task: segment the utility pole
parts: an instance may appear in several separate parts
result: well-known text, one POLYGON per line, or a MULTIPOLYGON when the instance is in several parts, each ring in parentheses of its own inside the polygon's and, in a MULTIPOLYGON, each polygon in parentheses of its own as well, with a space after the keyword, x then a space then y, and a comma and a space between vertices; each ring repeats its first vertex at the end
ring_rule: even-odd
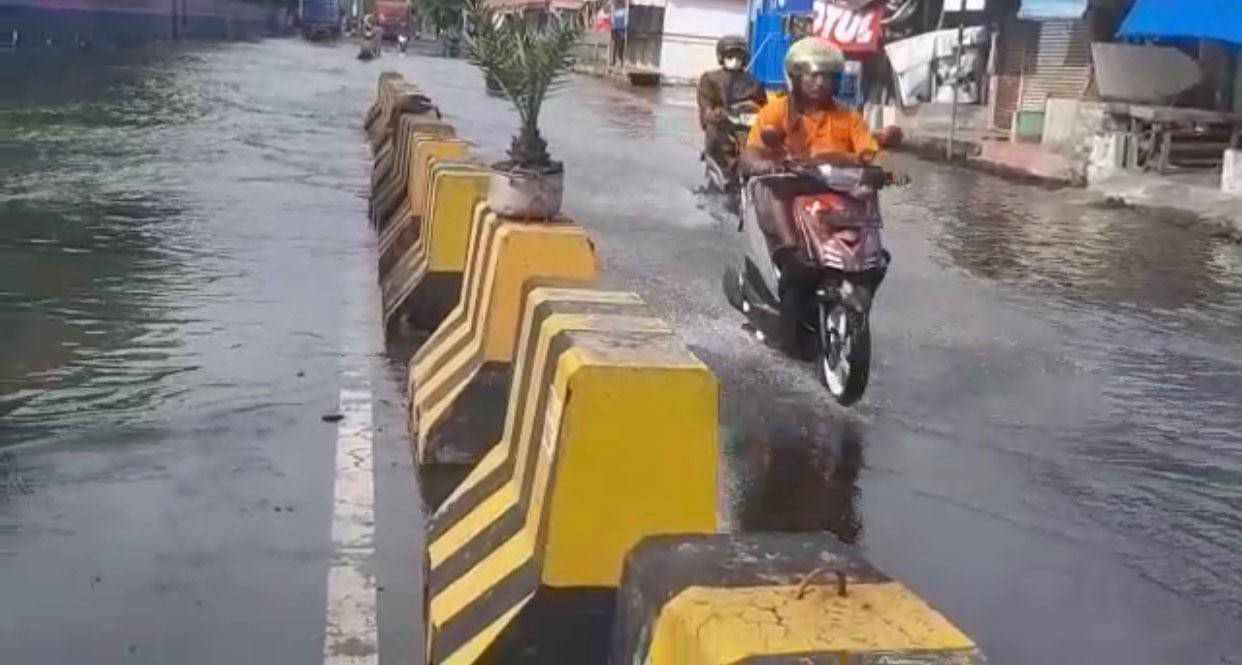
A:
POLYGON ((946 145, 946 158, 952 162, 956 140, 956 125, 960 92, 959 85, 962 79, 961 70, 964 51, 964 33, 967 11, 981 12, 986 8, 986 0, 944 0, 941 18, 942 22, 947 14, 951 12, 958 14, 958 22, 955 49, 955 62, 953 83, 952 88, 951 115, 948 139, 946 145))
POLYGON ((955 50, 956 62, 954 70, 954 79, 952 89, 953 93, 951 105, 951 115, 949 133, 946 148, 946 158, 951 162, 954 157, 954 149, 956 134, 956 123, 960 89, 962 55, 964 50, 963 42, 964 38, 965 16, 964 6, 958 13, 959 18, 955 50))

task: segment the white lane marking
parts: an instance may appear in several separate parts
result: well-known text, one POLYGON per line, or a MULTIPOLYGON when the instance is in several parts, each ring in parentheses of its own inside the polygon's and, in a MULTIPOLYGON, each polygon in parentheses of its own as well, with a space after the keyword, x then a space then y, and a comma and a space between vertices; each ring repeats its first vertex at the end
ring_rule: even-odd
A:
POLYGON ((334 505, 331 530, 333 553, 328 572, 325 634, 323 655, 325 665, 377 665, 379 661, 376 582, 373 564, 375 548, 375 512, 372 385, 366 333, 372 323, 368 308, 375 296, 372 289, 371 298, 350 298, 344 330, 342 381, 339 408, 342 419, 338 424, 335 460, 334 505))

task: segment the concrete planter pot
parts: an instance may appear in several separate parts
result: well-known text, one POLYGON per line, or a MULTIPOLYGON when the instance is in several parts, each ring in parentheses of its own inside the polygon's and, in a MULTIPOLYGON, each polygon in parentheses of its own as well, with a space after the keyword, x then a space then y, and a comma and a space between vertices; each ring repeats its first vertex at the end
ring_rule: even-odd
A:
POLYGON ((531 170, 497 170, 491 175, 487 198, 489 207, 498 214, 505 216, 526 219, 549 219, 556 216, 561 211, 564 188, 564 173, 561 168, 553 172, 543 173, 531 170))

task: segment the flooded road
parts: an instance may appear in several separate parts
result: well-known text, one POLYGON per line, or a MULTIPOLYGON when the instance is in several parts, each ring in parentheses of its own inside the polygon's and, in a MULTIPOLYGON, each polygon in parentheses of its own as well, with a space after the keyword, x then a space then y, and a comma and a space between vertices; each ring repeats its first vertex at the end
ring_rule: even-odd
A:
MULTIPOLYGON (((413 602, 419 530, 392 367, 383 360, 377 324, 348 312, 373 297, 372 234, 365 222, 368 157, 359 126, 380 68, 398 68, 428 92, 483 155, 500 156, 515 122, 503 103, 484 94, 481 76, 460 61, 386 57, 373 66, 356 63, 350 50, 271 42, 77 64, 74 77, 30 71, 0 91, 0 121, 16 139, 0 142, 0 603, 0 662, 310 662, 322 657, 336 428, 320 419, 338 408, 343 358, 362 359, 375 389, 380 658, 402 664, 418 639, 413 602)), ((582 78, 546 107, 545 136, 568 170, 567 211, 594 232, 609 283, 644 295, 722 379, 726 440, 724 518, 737 529, 827 530, 862 546, 878 566, 912 586, 979 640, 996 663, 1242 663, 1242 290, 1242 249, 1135 211, 1099 208, 1080 191, 1045 191, 911 160, 912 188, 887 195, 887 241, 896 259, 875 310, 875 365, 868 397, 857 410, 831 408, 811 372, 756 344, 719 293, 720 271, 735 249, 728 224, 694 191, 701 182, 690 95, 641 93, 582 78)))

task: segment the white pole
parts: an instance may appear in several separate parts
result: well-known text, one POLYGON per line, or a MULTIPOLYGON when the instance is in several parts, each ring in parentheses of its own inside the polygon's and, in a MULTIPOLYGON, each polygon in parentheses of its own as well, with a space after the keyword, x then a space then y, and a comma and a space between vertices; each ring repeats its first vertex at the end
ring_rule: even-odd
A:
POLYGON ((954 157, 954 147, 956 135, 956 122, 958 106, 959 86, 961 79, 961 69, 964 37, 965 7, 959 13, 959 22, 957 34, 956 53, 956 61, 952 91, 951 116, 948 139, 946 147, 947 159, 952 161, 954 157))

